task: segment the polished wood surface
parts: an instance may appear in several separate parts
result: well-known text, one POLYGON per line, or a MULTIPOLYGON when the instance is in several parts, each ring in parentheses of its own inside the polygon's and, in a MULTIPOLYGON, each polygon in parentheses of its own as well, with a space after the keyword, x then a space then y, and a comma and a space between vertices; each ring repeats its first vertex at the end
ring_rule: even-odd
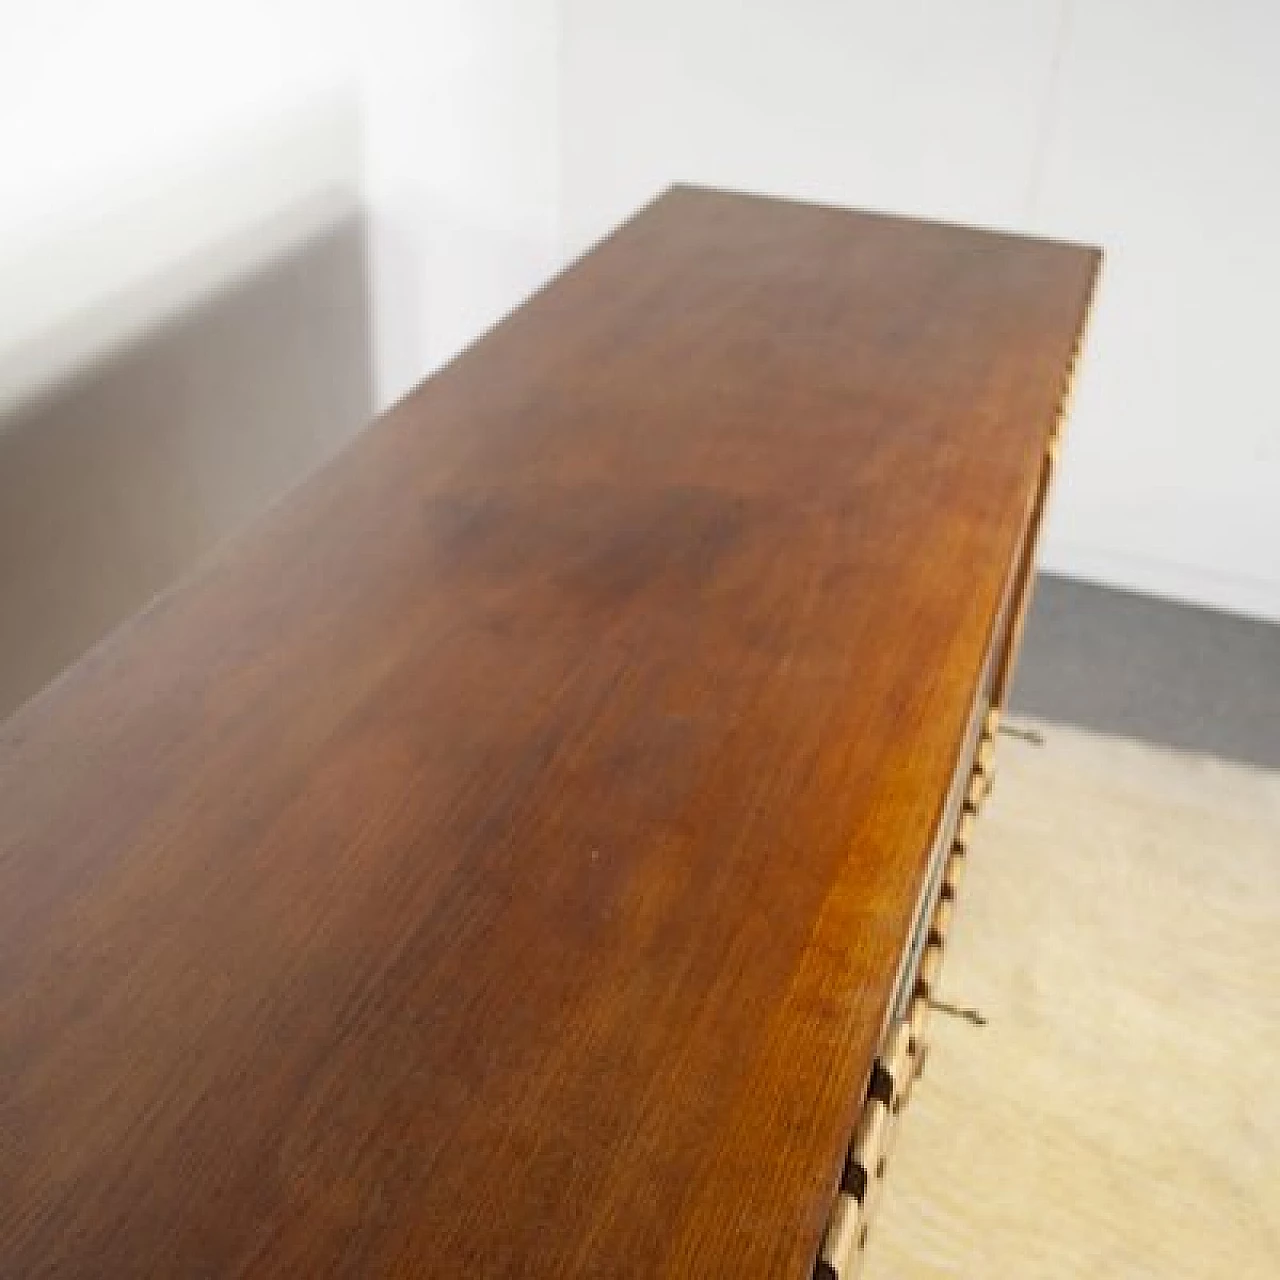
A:
POLYGON ((1098 261, 1093 250, 691 189, 674 189, 414 394, 183 587, 156 603, 0 728, 0 1274, 7 1276, 804 1276, 816 1257, 984 664, 1030 518, 1066 370, 1098 261))

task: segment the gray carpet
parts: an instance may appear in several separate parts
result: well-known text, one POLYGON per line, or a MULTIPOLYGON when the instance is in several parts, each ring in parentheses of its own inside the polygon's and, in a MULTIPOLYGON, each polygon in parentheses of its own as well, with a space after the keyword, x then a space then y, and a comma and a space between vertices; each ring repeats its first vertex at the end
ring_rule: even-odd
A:
POLYGON ((1101 732, 1280 770, 1280 627, 1054 577, 1039 576, 1011 699, 1012 711, 1101 732))

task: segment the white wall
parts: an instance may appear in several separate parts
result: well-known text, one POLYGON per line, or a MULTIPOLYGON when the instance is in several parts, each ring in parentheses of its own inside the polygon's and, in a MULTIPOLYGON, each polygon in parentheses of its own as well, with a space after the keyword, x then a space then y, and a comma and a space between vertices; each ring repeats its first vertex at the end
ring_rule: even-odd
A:
POLYGON ((407 389, 522 298, 556 264, 558 159, 555 0, 236 0, 195 7, 154 0, 0 0, 0 717, 248 522, 407 389))
POLYGON ((1267 0, 1076 0, 1063 40, 1058 102, 1038 200, 1027 219, 1032 228, 1094 240, 1108 249, 1105 285, 1074 420, 1049 543, 1053 563, 1064 571, 1280 620, 1280 402, 1275 393, 1276 303, 1280 290, 1280 7, 1267 0))
POLYGON ((965 4, 812 0, 698 0, 564 0, 563 217, 568 242, 578 248, 675 178, 819 200, 920 212, 980 222, 1003 223, 1020 217, 1026 204, 1032 158, 1043 131, 1044 76, 1052 61, 1058 17, 1051 7, 1022 0, 969 0, 965 4))
POLYGON ((551 273, 559 259, 558 188, 558 17, 556 0, 372 0, 359 7, 361 92, 366 121, 367 197, 371 213, 379 382, 384 402, 397 396, 516 304, 551 273))
MULTIPOLYGON (((103 342, 117 339, 119 299, 180 264, 195 267, 228 239, 252 230, 328 187, 358 187, 368 211, 379 401, 395 398, 539 283, 557 263, 557 13, 555 0, 231 0, 208 6, 174 5, 161 0, 47 0, 37 5, 0 0, 0 267, 24 279, 21 297, 11 284, 0 312, 0 363, 20 345, 91 311, 101 313, 103 342), (264 164, 262 137, 291 131, 292 139, 264 164)), ((61 362, 91 358, 94 334, 61 362)))
POLYGON ((563 0, 562 215, 567 247, 577 251, 672 180, 688 180, 1080 239, 1102 244, 1108 258, 1046 549, 1049 567, 1122 585, 1280 619, 1280 413, 1269 385, 1274 298, 1280 290, 1279 80, 1273 62, 1280 43, 1280 8, 1265 0, 1000 0, 871 2, 867 0, 563 0))

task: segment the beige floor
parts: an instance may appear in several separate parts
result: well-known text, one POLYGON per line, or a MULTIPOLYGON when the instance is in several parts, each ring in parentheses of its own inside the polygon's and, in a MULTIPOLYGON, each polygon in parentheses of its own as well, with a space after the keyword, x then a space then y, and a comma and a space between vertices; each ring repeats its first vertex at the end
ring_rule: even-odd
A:
POLYGON ((1280 1278, 1280 776, 1043 725, 1044 748, 1001 736, 996 789, 980 825, 941 981, 941 997, 984 1014, 985 1027, 935 1013, 931 1055, 894 1148, 883 1205, 871 1237, 865 1274, 873 1280, 934 1278, 1187 1277, 1280 1278))

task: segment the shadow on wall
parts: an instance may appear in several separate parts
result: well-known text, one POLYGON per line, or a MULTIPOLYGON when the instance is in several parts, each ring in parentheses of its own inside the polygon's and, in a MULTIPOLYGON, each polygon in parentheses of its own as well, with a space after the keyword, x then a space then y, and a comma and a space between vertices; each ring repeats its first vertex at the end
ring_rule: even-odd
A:
MULTIPOLYGON (((136 203, 107 230, 101 218, 83 233, 94 242, 88 293, 74 278, 59 310, 45 304, 70 275, 55 246, 25 263, 32 310, 45 322, 24 333, 0 335, 0 446, 0 717, 5 716, 230 534, 236 532, 364 426, 374 407, 365 225, 354 180, 356 152, 345 116, 331 110, 290 126, 241 155, 227 153, 201 173, 188 168, 179 189, 152 200, 142 221, 136 203), (111 280, 111 266, 144 267, 131 278, 111 280), (148 227, 158 228, 161 251, 145 243, 148 227), (229 201, 227 181, 246 177, 229 201)), ((69 243, 82 250, 86 241, 73 230, 69 243)))

